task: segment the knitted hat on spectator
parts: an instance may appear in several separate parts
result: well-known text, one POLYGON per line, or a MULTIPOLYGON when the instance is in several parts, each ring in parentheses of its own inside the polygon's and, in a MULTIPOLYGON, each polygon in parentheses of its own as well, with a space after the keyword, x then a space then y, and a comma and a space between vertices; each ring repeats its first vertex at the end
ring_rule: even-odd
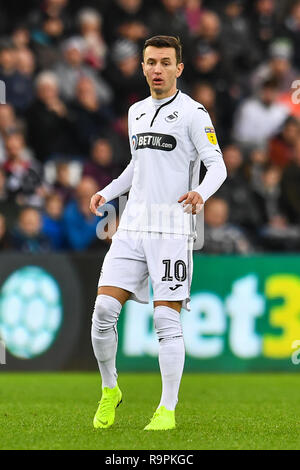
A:
POLYGON ((75 36, 68 39, 63 42, 62 47, 63 52, 67 51, 71 49, 77 49, 80 53, 84 52, 85 44, 85 40, 80 37, 76 36, 75 36))
POLYGON ((284 39, 278 39, 271 44, 269 49, 269 53, 271 58, 281 58, 289 60, 291 59, 293 51, 293 47, 291 43, 288 39, 282 38, 284 39))
POLYGON ((138 55, 138 48, 136 44, 131 41, 127 40, 120 40, 115 43, 112 50, 112 54, 113 60, 117 63, 121 62, 126 59, 134 56, 138 55))

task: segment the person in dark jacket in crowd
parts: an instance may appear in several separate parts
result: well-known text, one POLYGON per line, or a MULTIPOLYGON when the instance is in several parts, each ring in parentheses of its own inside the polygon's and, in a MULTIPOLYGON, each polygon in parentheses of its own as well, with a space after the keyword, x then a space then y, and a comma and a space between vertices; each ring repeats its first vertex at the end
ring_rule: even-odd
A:
POLYGON ((38 160, 43 162, 52 155, 70 153, 72 146, 71 128, 68 116, 68 110, 65 104, 59 96, 58 80, 55 74, 49 71, 43 71, 36 77, 36 99, 28 111, 27 119, 28 127, 28 135, 29 143, 32 147, 38 160))
POLYGON ((51 245, 49 240, 42 231, 42 221, 40 212, 36 209, 31 207, 26 207, 21 210, 17 224, 12 232, 12 245, 14 249, 26 253, 41 253, 50 251, 51 245))
POLYGON ((209 199, 206 204, 205 209, 204 245, 203 250, 205 253, 214 254, 224 253, 229 254, 246 254, 250 252, 250 242, 239 227, 228 222, 229 210, 229 206, 225 200, 217 197, 209 199))
POLYGON ((62 219, 64 206, 63 205, 63 201, 60 195, 54 192, 47 197, 45 204, 45 209, 42 215, 42 227, 43 233, 47 236, 51 243, 51 247, 56 251, 60 251, 66 248, 67 245, 64 232, 64 228, 62 219))

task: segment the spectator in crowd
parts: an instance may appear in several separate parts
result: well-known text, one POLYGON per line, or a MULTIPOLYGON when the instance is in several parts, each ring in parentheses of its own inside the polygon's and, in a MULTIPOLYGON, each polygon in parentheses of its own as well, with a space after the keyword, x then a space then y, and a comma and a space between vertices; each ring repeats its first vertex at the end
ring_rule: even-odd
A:
POLYGON ((260 244, 263 251, 270 252, 278 252, 295 251, 299 251, 300 247, 300 225, 295 225, 289 224, 286 217, 281 214, 277 214, 270 218, 268 223, 260 228, 259 229, 260 244))
POLYGON ((191 44, 188 25, 184 12, 184 0, 160 0, 160 4, 159 8, 154 8, 150 10, 148 18, 149 18, 148 25, 151 30, 153 35, 157 34, 179 36, 183 45, 183 53, 188 52, 191 44))
POLYGON ((215 254, 223 253, 228 254, 245 254, 249 253, 251 248, 249 242, 241 230, 237 227, 228 223, 229 206, 227 202, 220 198, 215 197, 208 200, 205 205, 204 249, 203 249, 204 253, 215 254))
POLYGON ((67 161, 57 160, 55 166, 55 180, 53 186, 54 191, 60 196, 63 202, 64 206, 70 201, 74 194, 74 189, 71 183, 71 178, 70 165, 67 161))
POLYGON ((67 8, 68 0, 47 0, 43 3, 43 7, 38 10, 33 10, 29 16, 28 23, 30 27, 31 33, 32 46, 37 60, 38 67, 42 69, 47 69, 51 68, 56 64, 60 57, 60 43, 68 33, 69 35, 72 20, 72 16, 68 15, 67 8))
POLYGON ((6 91, 6 101, 14 107, 17 112, 22 113, 28 108, 32 100, 32 78, 20 73, 17 68, 17 52, 13 42, 9 39, 2 39, 0 42, 0 80, 5 81, 6 91))
POLYGON ((5 141, 6 151, 6 159, 3 165, 3 168, 6 174, 6 187, 7 191, 11 197, 14 197, 17 203, 23 205, 33 204, 38 206, 42 205, 41 196, 38 190, 42 186, 41 171, 39 166, 35 160, 28 158, 26 151, 24 139, 23 135, 17 131, 7 134, 5 141))
POLYGON ((282 176, 282 182, 281 186, 282 196, 282 202, 284 209, 284 213, 287 217, 289 222, 293 224, 300 224, 300 157, 300 139, 298 139, 294 149, 292 161, 284 168, 282 176))
POLYGON ((263 174, 266 167, 269 161, 268 153, 266 147, 260 146, 256 146, 258 147, 253 148, 249 154, 248 158, 244 165, 244 173, 250 188, 255 191, 258 190, 259 192, 262 182, 263 174))
POLYGON ((288 112, 285 106, 276 102, 278 95, 278 88, 277 81, 268 78, 263 84, 257 97, 253 96, 244 101, 241 105, 236 114, 233 130, 233 135, 236 141, 245 147, 250 149, 255 145, 265 145, 269 139, 277 133, 285 120, 288 116, 288 112))
POLYGON ((91 160, 86 162, 83 168, 83 176, 88 176, 95 179, 97 183, 99 191, 109 184, 113 179, 119 176, 120 172, 120 168, 114 163, 113 148, 111 142, 106 138, 99 138, 92 143, 91 150, 91 160))
POLYGON ((257 208, 252 190, 247 181, 244 174, 243 163, 243 156, 241 151, 237 145, 233 144, 230 144, 225 147, 223 152, 224 160, 227 170, 227 179, 217 193, 217 196, 225 199, 230 207, 229 219, 231 223, 243 227, 243 229, 248 230, 249 235, 253 234, 260 221, 260 215, 257 208))
POLYGON ((90 177, 85 177, 84 176, 76 189, 76 194, 74 199, 69 202, 65 209, 63 216, 64 231, 66 236, 67 243, 69 248, 75 251, 80 251, 88 249, 91 244, 96 240, 96 228, 100 218, 91 214, 89 207, 91 196, 97 192, 98 188, 96 181, 90 177))
POLYGON ((7 195, 6 180, 6 174, 4 169, 0 166, 0 206, 1 208, 1 203, 7 199, 7 195))
POLYGON ((276 0, 254 0, 254 11, 253 9, 250 25, 253 37, 252 47, 256 47, 257 51, 260 53, 261 61, 266 56, 270 43, 275 39, 276 35, 277 28, 276 7, 276 0))
POLYGON ((58 79, 54 73, 49 71, 43 71, 36 77, 36 98, 29 110, 27 115, 28 133, 28 137, 29 143, 35 152, 35 156, 39 161, 43 162, 52 155, 70 153, 72 146, 71 128, 68 116, 68 110, 65 104, 59 96, 58 79))
POLYGON ((104 26, 105 28, 105 33, 110 45, 119 39, 126 39, 135 42, 143 41, 149 35, 149 30, 145 19, 149 17, 149 13, 152 9, 150 6, 149 11, 146 5, 147 2, 142 0, 112 0, 109 4, 106 14, 104 26))
POLYGON ((40 253, 49 251, 51 247, 48 238, 42 233, 42 225, 41 214, 37 209, 30 207, 26 207, 21 210, 17 224, 12 233, 12 246, 17 250, 26 253, 40 253))
POLYGON ((63 58, 55 67, 55 72, 57 76, 60 87, 60 92, 64 100, 69 101, 74 100, 78 79, 84 76, 89 78, 94 81, 98 98, 100 99, 103 104, 108 104, 112 98, 112 93, 110 87, 99 74, 96 74, 93 68, 84 63, 85 44, 85 40, 79 36, 80 37, 72 37, 64 41, 62 48, 63 58))
POLYGON ((186 0, 184 6, 184 12, 187 26, 188 26, 191 36, 193 36, 197 34, 200 22, 201 22, 202 16, 205 10, 204 11, 203 5, 203 1, 201 0, 186 0))
POLYGON ((118 164, 124 169, 131 160, 131 151, 129 142, 128 129, 128 108, 123 104, 120 108, 119 114, 118 118, 114 120, 112 128, 111 139, 113 142, 115 147, 115 151, 114 153, 118 164))
POLYGON ((7 133, 11 131, 17 127, 17 123, 15 114, 13 106, 6 104, 1 104, 0 107, 0 165, 4 162, 6 158, 5 151, 5 146, 4 141, 7 133))
POLYGON ((6 221, 4 215, 0 213, 0 252, 3 250, 7 250, 11 248, 11 242, 10 237, 8 233, 6 225, 6 221))
POLYGON ((18 213, 19 208, 13 198, 11 198, 7 189, 7 182, 6 173, 4 169, 0 165, 0 213, 4 216, 5 220, 5 224, 9 227, 15 223, 16 217, 18 213))
POLYGON ((22 23, 15 25, 12 32, 11 37, 14 44, 18 51, 19 50, 26 49, 30 47, 30 32, 28 27, 25 23, 22 23))
POLYGON ((102 34, 102 16, 95 9, 89 8, 85 8, 80 10, 77 17, 79 32, 85 41, 84 56, 84 62, 85 62, 92 67, 98 70, 104 69, 106 64, 106 56, 108 52, 108 49, 102 34))
POLYGON ((279 93, 284 93, 290 90, 292 82, 297 78, 298 74, 297 70, 293 68, 291 60, 292 60, 292 44, 286 39, 277 39, 270 45, 269 52, 269 56, 268 60, 259 65, 254 71, 251 78, 253 90, 254 92, 260 89, 262 83, 269 79, 275 79, 278 84, 278 89, 279 93))
POLYGON ((195 49, 191 61, 188 65, 186 79, 189 84, 193 83, 201 77, 201 80, 210 83, 216 91, 217 93, 221 93, 228 89, 228 76, 225 72, 219 50, 206 44, 198 44, 195 49))
POLYGON ((18 70, 23 76, 28 77, 32 86, 31 89, 31 100, 32 102, 34 91, 33 86, 35 67, 35 59, 34 55, 29 48, 23 48, 17 49, 16 54, 17 68, 18 70))
POLYGON ((282 34, 287 37, 292 41, 294 54, 293 57, 293 62, 296 67, 300 70, 300 0, 292 1, 289 13, 285 19, 282 30, 282 34))
POLYGON ((273 164, 283 168, 292 161, 295 145, 300 137, 300 122, 293 117, 289 117, 284 124, 280 133, 273 137, 269 142, 269 146, 268 151, 270 160, 273 164))
POLYGON ((57 193, 53 192, 46 197, 45 209, 42 215, 42 228, 43 232, 48 238, 51 244, 52 249, 59 251, 67 248, 65 237, 63 221, 62 219, 64 207, 62 197, 57 193))
POLYGON ((202 104, 208 112, 211 118, 213 124, 217 132, 218 138, 222 145, 227 145, 232 125, 232 117, 234 113, 234 102, 225 94, 217 94, 216 89, 208 82, 202 82, 195 82, 192 92, 193 99, 202 104))
POLYGON ((115 43, 112 48, 112 60, 106 71, 105 76, 106 80, 111 84, 114 92, 114 111, 119 114, 121 106, 126 103, 127 108, 137 101, 146 98, 148 94, 144 77, 142 71, 138 49, 135 43, 127 40, 122 40, 115 43))
POLYGON ((102 104, 97 95, 94 81, 87 77, 83 77, 78 80, 76 88, 76 98, 71 105, 70 108, 71 117, 74 136, 77 142, 78 154, 81 155, 86 155, 88 154, 91 142, 103 132, 108 129, 113 117, 111 108, 102 104))
POLYGON ((261 180, 261 184, 256 189, 254 193, 257 204, 257 207, 260 212, 261 216, 261 223, 265 224, 269 223, 272 218, 282 213, 281 202, 281 190, 280 186, 281 180, 281 171, 279 167, 272 165, 268 165, 264 170, 261 180))
POLYGON ((244 0, 225 0, 225 3, 223 0, 224 8, 222 18, 222 28, 220 37, 222 44, 226 46, 222 48, 222 54, 229 67, 234 69, 237 74, 247 79, 246 75, 251 71, 257 62, 258 58, 255 48, 251 47, 251 43, 249 26, 244 15, 244 0))
POLYGON ((218 127, 218 121, 219 113, 217 108, 216 97, 216 91, 212 85, 208 82, 201 82, 199 81, 194 84, 192 92, 192 98, 196 101, 202 104, 209 114, 213 123, 215 127, 218 127))
POLYGON ((198 29, 196 32, 196 39, 198 44, 204 44, 209 45, 213 48, 219 49, 221 41, 221 23, 219 15, 215 12, 210 10, 205 10, 201 16, 201 19, 198 25, 198 29))

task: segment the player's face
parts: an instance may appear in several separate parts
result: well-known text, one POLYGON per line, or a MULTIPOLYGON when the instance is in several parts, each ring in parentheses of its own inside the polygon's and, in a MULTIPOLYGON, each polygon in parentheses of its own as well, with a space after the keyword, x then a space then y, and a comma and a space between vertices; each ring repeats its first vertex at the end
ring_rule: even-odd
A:
POLYGON ((161 99, 173 95, 176 91, 176 80, 181 74, 184 67, 182 63, 177 64, 176 59, 176 52, 174 48, 169 47, 163 48, 159 48, 152 46, 148 46, 144 52, 144 62, 142 63, 143 71, 150 89, 151 95, 155 98, 161 99))

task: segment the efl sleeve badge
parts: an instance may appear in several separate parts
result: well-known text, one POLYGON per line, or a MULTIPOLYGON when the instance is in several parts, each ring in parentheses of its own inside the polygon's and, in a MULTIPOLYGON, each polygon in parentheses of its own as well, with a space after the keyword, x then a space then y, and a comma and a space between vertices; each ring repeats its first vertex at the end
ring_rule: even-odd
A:
POLYGON ((216 130, 212 127, 205 127, 205 132, 206 134, 208 139, 212 144, 217 145, 217 139, 215 131, 216 130))

